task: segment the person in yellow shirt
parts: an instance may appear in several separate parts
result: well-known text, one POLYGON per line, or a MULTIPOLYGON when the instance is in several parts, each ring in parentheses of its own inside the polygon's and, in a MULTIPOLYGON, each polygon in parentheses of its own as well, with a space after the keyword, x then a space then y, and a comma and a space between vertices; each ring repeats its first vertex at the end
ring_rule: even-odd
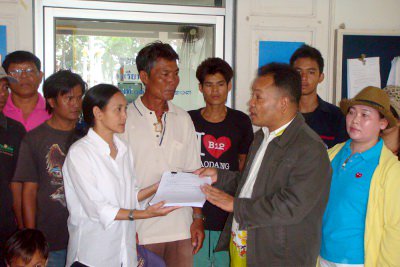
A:
POLYGON ((388 127, 393 127, 397 122, 391 111, 389 98, 385 92, 379 88, 369 86, 360 91, 353 99, 345 99, 341 101, 340 108, 346 116, 346 128, 350 138, 347 142, 336 145, 328 151, 333 171, 330 193, 327 207, 323 218, 322 231, 322 237, 319 266, 326 267, 352 267, 399 266, 400 262, 400 199, 400 163, 397 158, 384 144, 380 136, 381 131, 388 127))

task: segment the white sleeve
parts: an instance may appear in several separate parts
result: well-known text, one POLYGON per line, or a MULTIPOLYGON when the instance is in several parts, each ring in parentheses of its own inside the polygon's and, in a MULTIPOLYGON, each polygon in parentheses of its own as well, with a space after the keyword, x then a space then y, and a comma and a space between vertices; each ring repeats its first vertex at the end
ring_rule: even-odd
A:
POLYGON ((189 115, 187 115, 187 131, 186 142, 185 147, 187 148, 186 155, 187 155, 185 165, 185 171, 193 171, 200 168, 201 166, 200 150, 199 149, 198 142, 195 129, 192 121, 189 115))
POLYGON ((96 169, 91 160, 88 151, 84 151, 83 149, 71 149, 68 154, 63 167, 64 178, 71 186, 73 191, 86 213, 88 217, 92 220, 100 222, 105 229, 113 223, 120 208, 110 203, 96 187, 96 180, 100 178, 100 174, 96 174, 96 169))

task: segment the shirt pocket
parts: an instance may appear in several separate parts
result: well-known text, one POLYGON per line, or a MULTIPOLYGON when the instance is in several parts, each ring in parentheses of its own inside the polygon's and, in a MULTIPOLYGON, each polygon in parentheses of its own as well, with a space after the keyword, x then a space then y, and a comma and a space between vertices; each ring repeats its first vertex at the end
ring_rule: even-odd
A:
POLYGON ((168 152, 168 162, 171 169, 171 171, 184 171, 185 165, 185 156, 186 158, 184 144, 178 141, 175 140, 174 139, 168 152))

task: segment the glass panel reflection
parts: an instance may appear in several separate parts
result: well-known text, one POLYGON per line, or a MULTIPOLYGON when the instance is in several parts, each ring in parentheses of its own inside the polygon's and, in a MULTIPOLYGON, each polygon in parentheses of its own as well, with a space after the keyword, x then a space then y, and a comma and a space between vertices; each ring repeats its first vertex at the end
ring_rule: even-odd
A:
POLYGON ((137 53, 148 43, 158 40, 168 43, 173 47, 180 57, 179 65, 180 71, 180 82, 173 102, 186 110, 198 108, 204 105, 203 97, 198 90, 198 82, 195 76, 196 67, 206 58, 213 56, 214 38, 214 25, 191 25, 125 22, 76 20, 56 19, 56 46, 55 69, 70 69, 80 74, 89 86, 101 83, 111 83, 117 85, 126 96, 128 101, 131 102, 144 92, 144 88, 140 81, 135 64, 137 53))

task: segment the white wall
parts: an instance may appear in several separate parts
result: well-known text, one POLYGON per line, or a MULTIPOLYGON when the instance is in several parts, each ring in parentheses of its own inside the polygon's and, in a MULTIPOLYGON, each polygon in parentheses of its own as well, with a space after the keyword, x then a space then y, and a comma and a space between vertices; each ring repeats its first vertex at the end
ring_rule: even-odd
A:
POLYGON ((337 29, 341 23, 345 23, 346 29, 367 29, 376 30, 374 29, 383 30, 400 30, 400 0, 335 0, 334 3, 335 10, 333 27, 337 29))
POLYGON ((22 50, 33 51, 33 15, 32 0, 0 0, 0 25, 7 25, 7 51, 10 52, 17 50, 22 50))

